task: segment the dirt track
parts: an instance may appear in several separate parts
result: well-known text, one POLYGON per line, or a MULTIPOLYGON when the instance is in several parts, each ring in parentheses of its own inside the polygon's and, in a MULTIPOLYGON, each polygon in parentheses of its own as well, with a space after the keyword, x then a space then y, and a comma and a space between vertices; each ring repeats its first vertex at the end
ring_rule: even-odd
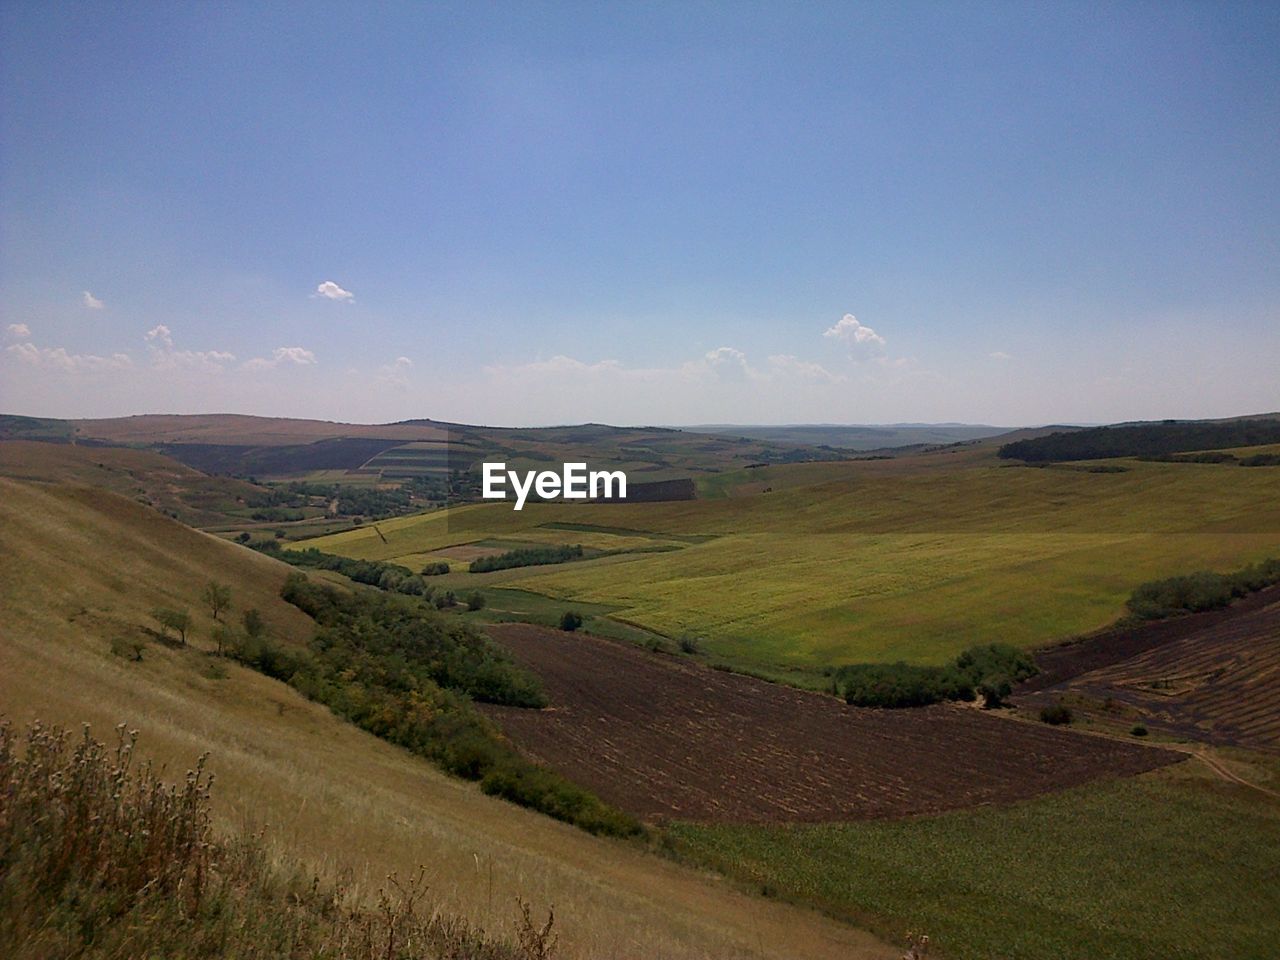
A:
POLYGON ((597 638, 520 624, 487 627, 518 659, 543 678, 552 705, 542 712, 490 706, 484 708, 525 752, 641 817, 740 821, 828 821, 902 816, 1025 798, 1101 777, 1133 774, 1183 759, 1174 753, 1038 725, 1008 721, 969 707, 946 706, 890 711, 852 708, 833 698, 726 673, 597 638))

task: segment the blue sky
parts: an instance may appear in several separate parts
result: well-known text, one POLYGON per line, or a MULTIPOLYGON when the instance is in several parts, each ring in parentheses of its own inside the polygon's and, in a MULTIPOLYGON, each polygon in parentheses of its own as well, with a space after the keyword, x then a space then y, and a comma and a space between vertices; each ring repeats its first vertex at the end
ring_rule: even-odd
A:
POLYGON ((419 417, 516 424, 604 420, 621 423, 982 421, 1002 424, 1225 415, 1280 409, 1280 6, 1260 4, 381 4, 60 5, 8 2, 0 8, 0 312, 0 410, 50 415, 233 411, 367 421, 419 417))

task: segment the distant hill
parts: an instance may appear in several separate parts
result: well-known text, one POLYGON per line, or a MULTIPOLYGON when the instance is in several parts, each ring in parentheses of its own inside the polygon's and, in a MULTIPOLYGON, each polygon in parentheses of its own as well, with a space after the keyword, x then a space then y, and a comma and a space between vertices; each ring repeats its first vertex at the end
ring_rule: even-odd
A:
POLYGON ((1008 432, 1008 427, 951 423, 932 424, 905 423, 901 424, 871 425, 804 424, 772 426, 715 424, 692 426, 688 430, 774 443, 821 446, 845 450, 866 451, 909 446, 946 444, 988 438, 1008 432))
POLYGON ((424 419, 384 424, 352 424, 323 421, 216 414, 212 415, 146 415, 114 419, 60 420, 0 415, 0 439, 31 440, 82 446, 126 446, 155 450, 206 473, 268 479, 303 479, 330 482, 402 482, 466 471, 481 460, 505 460, 512 468, 529 469, 548 462, 585 461, 602 468, 626 470, 638 483, 684 479, 755 463, 784 463, 843 459, 845 452, 801 439, 750 438, 659 427, 620 427, 595 423, 537 428, 511 428, 457 424, 424 419))
POLYGON ((1215 450, 1280 443, 1280 419, 1250 417, 1223 421, 1169 421, 1098 427, 1017 440, 1000 446, 999 456, 1006 459, 1017 459, 1029 462, 1045 462, 1138 457, 1158 457, 1182 452, 1215 450))

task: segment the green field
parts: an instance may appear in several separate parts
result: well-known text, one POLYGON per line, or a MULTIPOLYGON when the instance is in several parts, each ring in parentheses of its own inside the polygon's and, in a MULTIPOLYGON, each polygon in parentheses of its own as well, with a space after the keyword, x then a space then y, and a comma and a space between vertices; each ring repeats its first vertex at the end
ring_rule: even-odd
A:
POLYGON ((857 660, 943 661, 973 643, 997 640, 1028 646, 1101 627, 1119 617, 1131 588, 1145 580, 1201 568, 1232 569, 1280 551, 1280 469, 1227 469, 1214 465, 1111 461, 1124 472, 1090 473, 1088 464, 1033 468, 1005 464, 988 448, 966 448, 891 460, 788 465, 738 471, 717 480, 720 498, 656 504, 531 504, 518 514, 505 504, 485 504, 380 523, 378 529, 351 530, 312 542, 321 550, 372 559, 417 558, 480 541, 589 542, 594 549, 633 549, 642 538, 676 547, 666 552, 616 555, 551 567, 530 567, 473 577, 470 585, 512 585, 562 600, 612 605, 617 616, 669 637, 689 633, 703 638, 711 655, 759 670, 804 671, 857 660))
MULTIPOLYGON (((834 916, 868 924, 887 937, 899 938, 907 929, 929 934, 940 954, 955 960, 1054 960, 1085 957, 1124 960, 1273 957, 1280 930, 1280 803, 1243 787, 1211 779, 1191 762, 1138 778, 1087 787, 1005 808, 985 808, 905 821, 804 826, 672 825, 671 835, 678 853, 774 896, 818 907, 834 916)), ((1280 767, 1272 761, 1265 771, 1273 785, 1280 767)))

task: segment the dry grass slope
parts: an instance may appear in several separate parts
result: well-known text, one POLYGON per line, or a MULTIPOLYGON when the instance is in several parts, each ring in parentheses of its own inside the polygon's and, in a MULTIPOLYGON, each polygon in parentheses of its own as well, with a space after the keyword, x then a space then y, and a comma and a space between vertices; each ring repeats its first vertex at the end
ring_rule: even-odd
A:
POLYGON ((149 509, 108 493, 0 480, 0 710, 20 725, 34 719, 106 730, 123 720, 145 731, 148 756, 183 771, 192 757, 207 751, 219 785, 214 797, 215 826, 233 831, 267 827, 284 859, 298 858, 331 878, 343 874, 353 892, 371 896, 393 870, 406 877, 425 864, 432 895, 442 908, 491 931, 508 931, 517 896, 541 909, 554 904, 564 957, 891 957, 893 950, 870 936, 805 911, 743 895, 716 881, 625 845, 599 839, 488 797, 333 717, 280 684, 233 665, 214 665, 204 651, 211 623, 198 598, 207 579, 230 583, 237 612, 256 605, 277 637, 302 641, 311 623, 276 596, 288 567, 185 527, 149 509), (157 605, 189 607, 197 617, 195 640, 187 650, 150 642, 139 663, 111 655, 113 637, 137 632, 157 605))

